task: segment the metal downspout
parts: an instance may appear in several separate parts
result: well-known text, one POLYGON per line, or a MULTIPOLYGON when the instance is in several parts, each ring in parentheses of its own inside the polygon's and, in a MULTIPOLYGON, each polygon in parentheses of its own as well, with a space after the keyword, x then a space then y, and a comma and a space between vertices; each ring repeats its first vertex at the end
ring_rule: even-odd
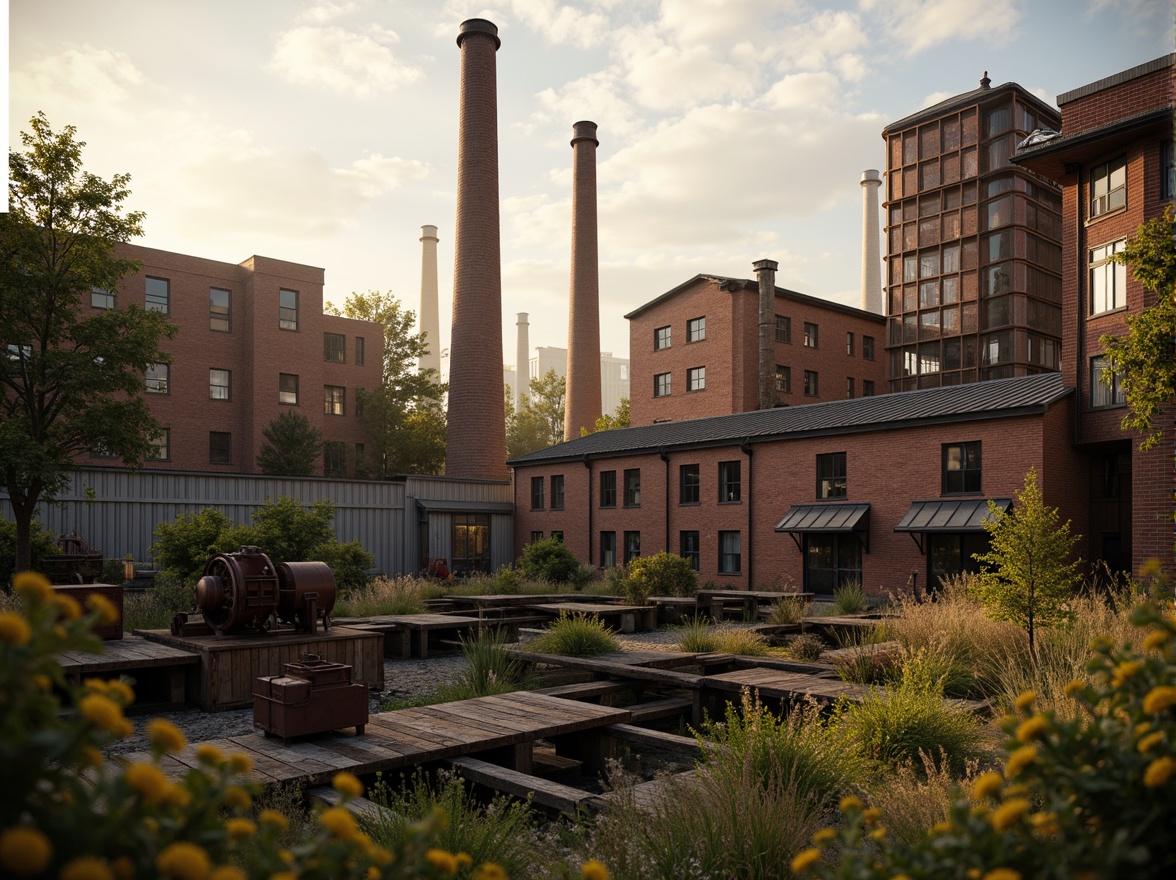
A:
POLYGON ((664 447, 659 448, 659 455, 665 466, 664 497, 664 551, 669 554, 670 520, 670 467, 669 456, 664 447))
POLYGON ((588 565, 593 565, 593 534, 592 471, 591 462, 588 454, 586 452, 581 459, 588 473, 587 480, 587 491, 588 533, 587 537, 588 541, 588 565))

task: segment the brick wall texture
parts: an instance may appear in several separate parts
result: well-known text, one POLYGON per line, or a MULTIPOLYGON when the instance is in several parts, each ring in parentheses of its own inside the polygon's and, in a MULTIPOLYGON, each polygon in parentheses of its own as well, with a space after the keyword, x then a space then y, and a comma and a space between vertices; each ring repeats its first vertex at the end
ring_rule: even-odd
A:
POLYGON ((599 313, 599 284, 596 179, 596 123, 583 121, 574 124, 572 218, 571 268, 564 438, 568 440, 580 436, 581 427, 593 431, 595 422, 602 414, 599 313))

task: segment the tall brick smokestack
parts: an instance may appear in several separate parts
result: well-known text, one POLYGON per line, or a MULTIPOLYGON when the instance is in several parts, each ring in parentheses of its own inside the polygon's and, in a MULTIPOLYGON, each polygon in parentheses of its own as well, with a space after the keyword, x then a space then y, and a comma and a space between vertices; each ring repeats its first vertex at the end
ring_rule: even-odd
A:
POLYGON ((596 173, 597 125, 589 120, 573 124, 573 172, 571 270, 564 439, 570 440, 580 436, 581 427, 593 432, 596 419, 602 415, 600 352, 596 173))
POLYGON ((502 381, 501 274, 496 93, 496 52, 500 44, 495 24, 480 18, 463 21, 457 41, 461 55, 457 204, 454 243, 454 289, 450 357, 446 475, 460 477, 506 479, 505 413, 502 381))
POLYGON ((517 411, 521 408, 524 401, 529 398, 529 383, 530 379, 529 370, 529 326, 528 313, 517 313, 516 363, 515 374, 514 405, 517 411))
POLYGON ((860 184, 863 189, 863 228, 861 290, 861 309, 878 314, 884 314, 881 279, 880 235, 879 220, 879 189, 881 185, 881 178, 877 170, 869 169, 862 173, 860 184))
POLYGON ((775 274, 779 264, 775 261, 764 259, 752 263, 757 275, 759 295, 758 350, 759 409, 769 409, 775 405, 775 274))
POLYGON ((441 365, 441 357, 437 260, 437 226, 425 225, 421 227, 422 256, 421 271, 420 304, 418 319, 419 328, 425 335, 425 341, 428 348, 419 358, 418 366, 420 370, 430 369, 435 370, 439 380, 441 365))

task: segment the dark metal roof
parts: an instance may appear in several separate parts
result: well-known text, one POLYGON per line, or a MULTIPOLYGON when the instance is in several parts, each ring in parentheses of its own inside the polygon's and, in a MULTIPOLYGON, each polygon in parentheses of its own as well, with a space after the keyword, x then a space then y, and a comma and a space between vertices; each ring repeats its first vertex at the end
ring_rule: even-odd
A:
POLYGON ((993 87, 981 87, 946 99, 940 102, 887 125, 882 132, 883 138, 891 133, 903 130, 924 122, 936 119, 950 111, 995 98, 1007 92, 1014 92, 1019 99, 1033 105, 1038 112, 1047 115, 1043 121, 1051 121, 1056 124, 1060 124, 1059 111, 1015 82, 1009 82, 993 87))
POLYGON ((870 503, 819 503, 815 504, 793 505, 785 516, 775 527, 775 532, 798 533, 829 532, 866 532, 869 528, 870 503))
POLYGON ((1060 373, 1044 373, 1025 377, 819 403, 596 432, 510 460, 512 466, 688 448, 764 442, 797 437, 890 430, 915 425, 946 423, 1041 413, 1073 390, 1063 386, 1060 373))
MULTIPOLYGON (((914 502, 894 529, 897 532, 983 532, 983 523, 989 517, 988 499, 973 499, 937 500, 914 502)), ((1012 500, 1007 498, 991 499, 1004 513, 1012 506, 1012 500)))
POLYGON ((1088 84, 1060 94, 1057 99, 1059 106, 1108 88, 1119 85, 1125 82, 1154 72, 1159 70, 1176 66, 1176 52, 1161 57, 1129 69, 1088 84))

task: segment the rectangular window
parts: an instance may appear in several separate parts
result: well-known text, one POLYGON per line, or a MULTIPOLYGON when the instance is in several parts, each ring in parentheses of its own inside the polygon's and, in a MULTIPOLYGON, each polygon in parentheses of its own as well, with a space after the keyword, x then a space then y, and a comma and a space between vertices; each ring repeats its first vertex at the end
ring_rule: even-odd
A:
POLYGON ((1176 151, 1173 140, 1166 140, 1161 143, 1161 162, 1160 199, 1167 200, 1176 197, 1176 151))
POLYGON ((1125 207, 1126 185, 1126 160, 1124 155, 1094 168, 1090 171, 1090 217, 1094 218, 1118 209, 1125 207))
POLYGON ((687 378, 688 382, 687 391, 699 391, 705 389, 705 366, 690 368, 687 371, 687 378))
POLYGON ((1101 355, 1091 358, 1090 371, 1091 408, 1119 406, 1125 405, 1125 393, 1120 385, 1118 376, 1113 374, 1110 378, 1111 384, 1107 384, 1108 366, 1106 357, 1101 355))
POLYGON ((148 454, 147 458, 151 460, 170 460, 170 428, 163 428, 160 436, 156 437, 151 440, 151 450, 148 454))
POLYGON ((718 478, 719 494, 718 499, 720 503, 732 503, 741 501, 741 461, 728 461, 718 463, 718 478))
POLYGON ((544 510, 544 477, 541 476, 531 477, 531 500, 530 505, 532 510, 544 510))
POLYGON ((564 538, 564 532, 561 530, 552 530, 551 535, 552 539, 554 539, 562 543, 564 538))
POLYGON ((671 373, 667 372, 654 375, 654 397, 662 397, 671 395, 671 373))
POLYGON ((602 508, 614 508, 617 504, 617 495, 616 470, 611 471, 605 471, 600 473, 600 499, 599 506, 602 508))
POLYGON ((846 458, 845 452, 826 454, 820 454, 816 455, 817 500, 843 499, 847 497, 846 458))
POLYGON ((671 326, 664 326, 655 329, 654 334, 654 350, 662 350, 670 347, 671 343, 671 326))
POLYGON ((231 399, 231 371, 222 369, 210 368, 209 373, 209 391, 210 399, 227 401, 231 399))
POLYGON ((981 443, 977 441, 963 443, 942 445, 942 494, 981 493, 981 443))
POLYGON ((361 337, 357 336, 355 339, 354 360, 356 365, 365 365, 365 337, 361 337))
POLYGON ((679 555, 689 561, 692 569, 696 572, 700 571, 700 533, 697 531, 680 531, 680 551, 679 555))
POLYGON ((639 531, 624 531, 624 551, 623 562, 627 564, 641 555, 641 543, 639 531))
POLYGON ((855 340, 853 332, 846 332, 846 348, 847 356, 853 357, 855 354, 855 340))
POLYGON ((815 397, 819 395, 818 375, 817 371, 806 370, 804 373, 804 396, 815 397))
POLYGON ((611 568, 616 566, 616 531, 602 531, 600 534, 600 564, 601 568, 611 568))
POLYGON ((874 382, 871 380, 863 380, 863 397, 870 397, 875 395, 875 389, 874 382))
POLYGON ((286 330, 298 330, 298 292, 286 289, 279 289, 279 328, 286 330))
POLYGON ((791 322, 790 317, 778 315, 775 315, 775 342, 791 344, 791 322))
POLYGON ((166 279, 156 278, 148 276, 145 280, 145 308, 149 311, 158 311, 165 314, 169 314, 170 288, 170 282, 166 279))
POLYGON ((819 347, 818 342, 818 324, 810 322, 804 322, 804 347, 815 349, 819 347))
POLYGON ((1109 262, 1109 258, 1114 254, 1122 251, 1126 245, 1124 240, 1089 249, 1090 305, 1090 313, 1094 315, 1126 306, 1126 266, 1122 263, 1109 262))
POLYGON ((344 443, 337 441, 329 441, 324 444, 323 451, 323 472, 325 477, 341 478, 345 476, 346 464, 346 448, 344 443))
POLYGON ((852 399, 855 395, 855 379, 852 377, 848 377, 846 383, 846 399, 852 399))
POLYGON ((345 363, 345 336, 342 334, 328 333, 324 333, 324 362, 345 363))
POLYGON ((791 393, 791 374, 790 367, 783 365, 777 364, 775 370, 775 390, 779 392, 791 393))
POLYGON ((299 376, 292 374, 279 374, 279 404, 298 405, 298 396, 299 376))
POLYGON ((91 287, 91 306, 95 308, 106 309, 112 309, 116 307, 115 295, 105 289, 97 287, 91 287))
POLYGON ((553 475, 551 478, 551 489, 550 510, 560 510, 564 509, 564 479, 563 475, 553 475))
POLYGON ((832 595, 836 589, 849 583, 862 583, 862 543, 855 534, 807 534, 805 538, 805 590, 824 595, 832 595))
POLYGON ((544 534, 542 530, 530 531, 530 543, 532 543, 543 540, 544 534))
POLYGON ((145 373, 146 389, 147 393, 166 394, 169 392, 169 364, 153 363, 147 367, 145 373))
POLYGON ((875 357, 874 337, 865 335, 862 336, 862 351, 864 359, 872 361, 875 357))
POLYGON ((489 573, 491 560, 491 527, 490 516, 486 514, 455 514, 453 518, 452 541, 452 568, 455 575, 464 575, 470 572, 480 572, 489 573))
POLYGON ((231 314, 231 292, 226 289, 210 288, 209 293, 209 331, 224 332, 230 332, 231 326, 230 322, 231 314))
POLYGON ((624 482, 624 507, 635 507, 640 506, 641 500, 640 473, 640 469, 625 469, 623 474, 624 482))
POLYGON ((696 464, 680 465, 680 491, 679 504, 698 504, 700 500, 700 466, 696 464))
POLYGON ((345 389, 340 386, 329 386, 324 386, 324 413, 330 415, 343 416, 345 413, 345 389))
POLYGON ((719 574, 737 574, 741 572, 741 534, 737 531, 719 531, 718 535, 719 551, 719 574))
POLYGON ((209 464, 231 464, 231 434, 227 432, 209 432, 209 464))
POLYGON ((705 316, 687 320, 687 342, 692 343, 701 341, 705 339, 705 316))

